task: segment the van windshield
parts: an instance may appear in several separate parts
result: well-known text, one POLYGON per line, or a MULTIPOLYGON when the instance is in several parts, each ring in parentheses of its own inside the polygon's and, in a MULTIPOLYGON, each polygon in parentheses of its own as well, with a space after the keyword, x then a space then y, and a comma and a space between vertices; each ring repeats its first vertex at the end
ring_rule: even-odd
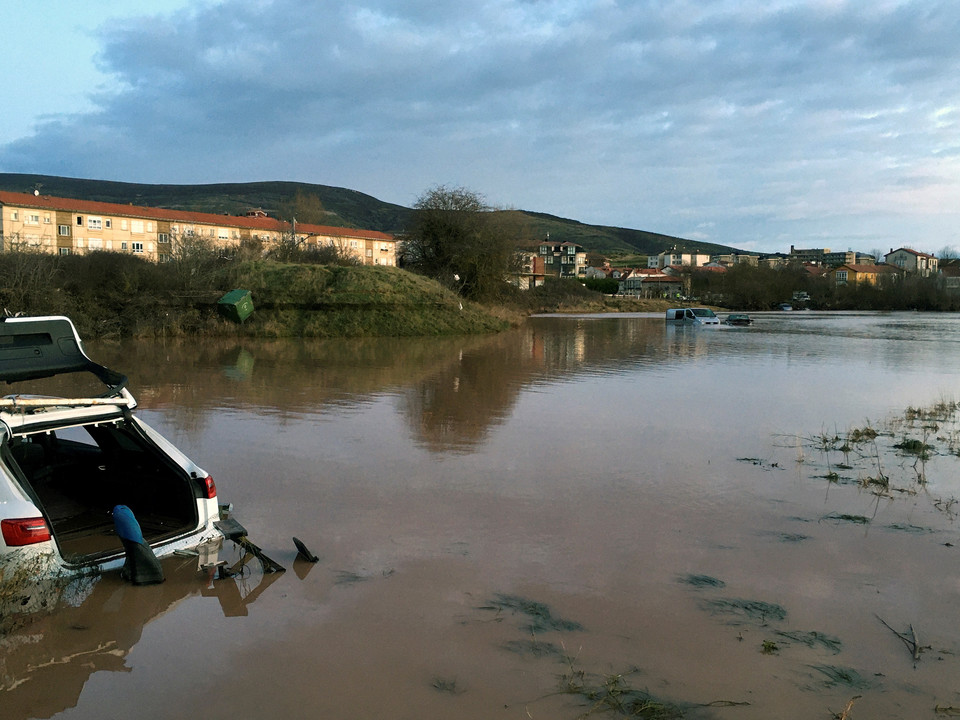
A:
POLYGON ((693 311, 694 315, 698 317, 716 317, 714 312, 707 308, 694 308, 693 311))

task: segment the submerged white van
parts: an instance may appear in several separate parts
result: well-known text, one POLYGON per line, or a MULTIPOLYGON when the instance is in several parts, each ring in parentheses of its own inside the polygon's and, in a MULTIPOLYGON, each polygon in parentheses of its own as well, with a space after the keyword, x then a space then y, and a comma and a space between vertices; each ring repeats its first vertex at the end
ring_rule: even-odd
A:
POLYGON ((676 324, 711 325, 720 325, 720 319, 713 311, 708 308, 674 308, 666 310, 666 321, 676 324))

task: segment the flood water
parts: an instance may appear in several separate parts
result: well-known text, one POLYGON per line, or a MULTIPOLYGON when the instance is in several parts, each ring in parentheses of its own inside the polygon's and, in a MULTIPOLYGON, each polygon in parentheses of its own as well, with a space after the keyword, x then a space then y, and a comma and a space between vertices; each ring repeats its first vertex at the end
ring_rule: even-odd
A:
POLYGON ((248 717, 530 719, 608 717, 645 694, 695 719, 828 718, 849 708, 847 718, 933 718, 960 706, 960 546, 954 499, 960 498, 960 462, 950 419, 904 423, 904 411, 960 401, 960 316, 921 314, 760 314, 751 328, 673 328, 656 315, 542 317, 503 335, 482 338, 89 344, 93 358, 128 374, 143 416, 215 477, 220 495, 266 553, 289 570, 265 576, 255 564, 240 579, 212 579, 188 556, 164 560, 165 584, 133 588, 112 572, 79 588, 72 600, 28 619, 0 640, 0 715, 5 718, 248 717), (824 451, 827 439, 866 427, 889 433, 845 452, 824 451), (933 446, 922 459, 886 447, 911 435, 933 446), (321 558, 315 565, 295 559, 294 535, 321 558), (866 481, 882 474, 890 480, 885 489, 866 481))

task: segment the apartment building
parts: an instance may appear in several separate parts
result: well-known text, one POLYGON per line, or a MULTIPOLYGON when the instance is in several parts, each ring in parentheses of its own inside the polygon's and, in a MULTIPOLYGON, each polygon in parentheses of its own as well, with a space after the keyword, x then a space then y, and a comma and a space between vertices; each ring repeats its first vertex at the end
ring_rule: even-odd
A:
POLYGON ((266 249, 286 238, 294 238, 308 247, 335 246, 367 265, 396 265, 396 239, 391 235, 377 231, 299 223, 295 225, 269 217, 263 211, 253 211, 244 217, 110 203, 0 191, 0 251, 30 249, 61 255, 99 251, 131 253, 153 261, 164 261, 170 258, 177 243, 193 238, 202 239, 221 252, 230 253, 246 241, 260 241, 266 249))

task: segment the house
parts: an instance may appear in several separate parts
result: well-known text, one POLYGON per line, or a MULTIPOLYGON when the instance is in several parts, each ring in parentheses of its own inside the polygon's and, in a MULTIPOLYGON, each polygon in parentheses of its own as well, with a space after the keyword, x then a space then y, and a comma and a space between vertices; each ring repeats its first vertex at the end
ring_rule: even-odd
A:
POLYGON ((826 275, 835 285, 855 285, 864 283, 872 285, 880 285, 887 279, 897 276, 898 272, 895 268, 889 265, 864 264, 860 265, 853 264, 849 265, 845 264, 827 271, 826 275))
POLYGON ((938 259, 932 255, 904 247, 896 250, 891 249, 884 257, 886 263, 896 267, 907 274, 914 274, 926 277, 938 274, 938 259))
POLYGON ((624 276, 620 283, 618 294, 622 296, 651 298, 672 297, 682 293, 685 279, 669 275, 657 269, 651 268, 642 268, 635 270, 624 276))
POLYGON ((733 253, 713 255, 710 262, 706 265, 714 264, 728 267, 743 264, 747 264, 753 266, 758 266, 760 257, 758 254, 738 253, 733 253))
POLYGON ((941 259, 938 264, 939 277, 945 290, 952 293, 960 293, 960 259, 954 258, 948 259, 941 259))
POLYGON ((610 268, 594 267, 587 267, 584 276, 587 279, 605 279, 609 276, 610 268))
POLYGON ((688 266, 699 267, 711 261, 709 254, 684 252, 674 247, 673 249, 659 253, 658 255, 652 255, 648 256, 648 268, 657 268, 661 269, 667 266, 688 266))
POLYGON ((519 271, 515 277, 508 280, 523 290, 532 289, 543 285, 546 277, 543 258, 538 253, 529 251, 522 251, 518 253, 518 261, 519 271))
POLYGON ((551 244, 548 236, 546 240, 540 244, 538 253, 544 262, 545 275, 560 278, 571 278, 582 279, 586 278, 587 260, 587 253, 583 247, 573 242, 565 242, 558 244, 551 244))
POLYGON ((268 216, 261 210, 251 211, 245 217, 129 205, 0 191, 0 251, 28 248, 52 254, 64 255, 97 251, 108 251, 133 254, 154 261, 170 260, 176 244, 190 240, 205 241, 221 253, 230 254, 244 242, 257 241, 267 247, 291 236, 308 247, 334 246, 366 265, 396 265, 396 239, 391 235, 377 231, 298 223, 294 225, 268 216))

